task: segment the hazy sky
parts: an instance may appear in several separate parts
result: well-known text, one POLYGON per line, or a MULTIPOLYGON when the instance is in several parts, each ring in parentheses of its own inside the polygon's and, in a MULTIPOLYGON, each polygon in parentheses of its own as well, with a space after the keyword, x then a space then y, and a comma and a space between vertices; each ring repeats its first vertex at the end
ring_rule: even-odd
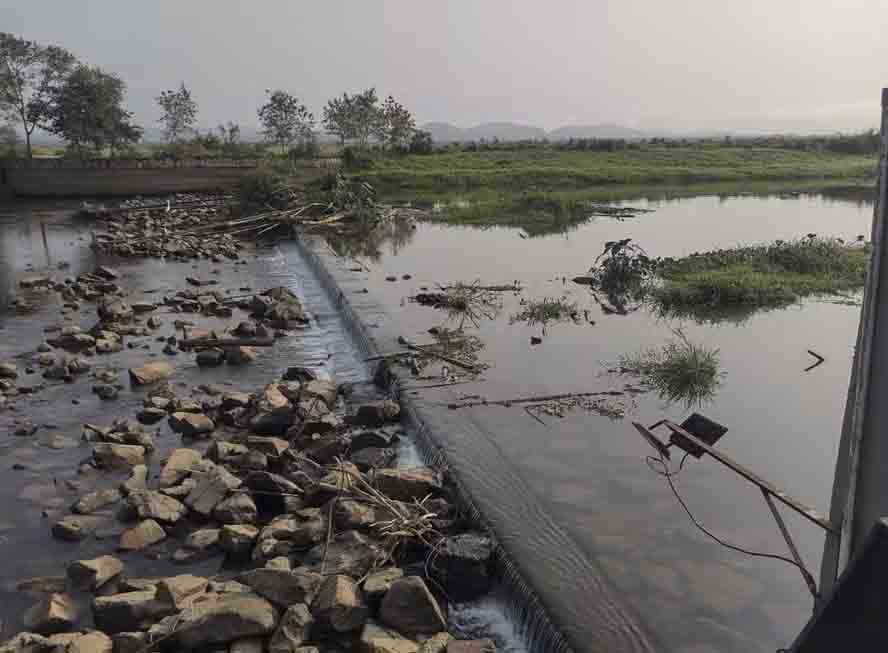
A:
POLYGON ((391 93, 413 110, 419 122, 442 120, 465 126, 488 121, 516 121, 552 128, 567 124, 619 123, 630 126, 685 128, 731 127, 796 129, 876 126, 881 86, 888 84, 888 0, 395 0, 175 0, 0 0, 0 29, 67 48, 84 60, 120 74, 129 84, 129 105, 144 126, 155 124, 158 113, 153 99, 162 89, 186 82, 200 105, 200 123, 209 127, 227 119, 253 126, 265 88, 283 88, 299 96, 317 115, 329 97, 375 85, 382 95, 391 93))

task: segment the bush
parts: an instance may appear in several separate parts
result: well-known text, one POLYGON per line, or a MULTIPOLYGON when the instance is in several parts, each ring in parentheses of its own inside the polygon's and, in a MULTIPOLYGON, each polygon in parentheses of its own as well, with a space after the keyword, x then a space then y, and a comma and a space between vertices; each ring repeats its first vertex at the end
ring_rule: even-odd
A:
POLYGON ((310 159, 317 158, 320 154, 320 145, 313 139, 295 145, 288 151, 287 155, 291 160, 310 159))
POLYGON ((372 168, 374 164, 374 160, 372 155, 368 150, 352 146, 348 146, 343 149, 341 157, 343 166, 349 170, 362 170, 372 168))
POLYGON ((414 133, 409 145, 409 153, 413 154, 424 155, 431 154, 434 150, 434 143, 431 135, 428 131, 418 130, 414 133))
POLYGON ((237 189, 237 200, 241 214, 248 214, 267 210, 271 208, 280 210, 287 207, 289 200, 289 191, 287 179, 284 175, 268 166, 260 166, 256 172, 242 179, 239 183, 237 189))

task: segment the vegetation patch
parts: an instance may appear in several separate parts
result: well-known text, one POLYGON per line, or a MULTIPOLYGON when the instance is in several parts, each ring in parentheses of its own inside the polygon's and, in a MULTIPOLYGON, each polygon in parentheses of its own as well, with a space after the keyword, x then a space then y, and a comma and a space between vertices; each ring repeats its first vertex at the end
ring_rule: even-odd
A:
POLYGON ((692 343, 679 331, 675 331, 677 338, 658 349, 650 349, 629 355, 625 355, 620 358, 618 372, 638 377, 643 384, 657 391, 660 397, 670 402, 682 402, 689 406, 700 405, 713 399, 723 377, 720 367, 719 350, 692 343))
POLYGON ((542 325, 570 320, 576 322, 580 320, 579 311, 577 303, 569 300, 565 295, 559 298, 545 298, 538 300, 522 300, 523 309, 510 318, 510 323, 523 322, 529 326, 542 325))
POLYGON ((679 259, 668 258, 657 261, 656 272, 661 282, 651 290, 652 298, 662 312, 676 314, 712 309, 773 308, 783 306, 810 295, 835 293, 859 288, 864 284, 870 253, 869 246, 853 246, 834 239, 809 237, 802 239, 696 253, 679 259))

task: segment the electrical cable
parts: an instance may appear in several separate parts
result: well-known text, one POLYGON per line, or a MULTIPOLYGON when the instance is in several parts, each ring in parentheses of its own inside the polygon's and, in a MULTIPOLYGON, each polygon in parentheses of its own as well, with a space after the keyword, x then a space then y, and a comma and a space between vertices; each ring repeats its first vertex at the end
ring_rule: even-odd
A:
POLYGON ((673 494, 691 521, 699 530, 719 544, 724 547, 746 555, 777 560, 791 565, 797 568, 807 580, 814 584, 814 579, 805 568, 793 559, 776 554, 754 551, 728 542, 720 538, 710 531, 696 519, 674 485, 673 478, 679 474, 687 457, 688 453, 683 457, 677 470, 671 472, 661 452, 658 457, 646 456, 646 462, 651 470, 665 478, 673 494), (659 463, 662 467, 662 471, 655 469, 654 463, 659 463))

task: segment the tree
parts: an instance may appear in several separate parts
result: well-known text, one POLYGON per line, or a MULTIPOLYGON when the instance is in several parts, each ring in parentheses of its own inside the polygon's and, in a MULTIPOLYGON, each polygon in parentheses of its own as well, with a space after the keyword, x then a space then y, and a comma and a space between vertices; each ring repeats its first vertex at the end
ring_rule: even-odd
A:
POLYGON ((230 121, 219 125, 217 129, 223 146, 226 150, 235 150, 240 143, 241 137, 239 125, 230 121))
POLYGON ((430 132, 422 130, 415 130, 410 142, 409 149, 410 153, 415 154, 431 154, 434 150, 434 142, 430 132))
POLYGON ((384 146, 394 149, 407 146, 415 131, 415 120, 410 112, 390 95, 385 101, 380 111, 380 116, 377 124, 376 134, 384 146))
POLYGON ((258 116, 265 139, 278 145, 283 151, 292 143, 297 140, 303 145, 308 144, 314 141, 314 116, 297 98, 283 90, 267 91, 268 99, 266 103, 258 109, 258 116))
POLYGON ((75 57, 64 49, 54 46, 43 46, 35 42, 26 40, 9 33, 0 32, 0 113, 21 124, 25 139, 28 159, 32 157, 31 136, 35 128, 44 124, 51 109, 50 98, 69 73, 76 61, 75 57))
POLYGON ((324 124, 327 131, 339 137, 341 145, 350 139, 356 140, 358 145, 363 148, 367 146, 371 136, 378 134, 383 119, 382 110, 378 105, 378 99, 375 88, 371 88, 361 93, 351 96, 345 93, 341 97, 329 101, 324 110, 324 124))
POLYGON ((190 92, 183 83, 178 90, 165 90, 155 98, 163 113, 158 121, 163 125, 165 137, 169 143, 178 143, 183 141, 185 136, 193 130, 198 111, 197 103, 193 99, 190 92))
POLYGON ((51 108, 46 126, 47 130, 64 138, 82 159, 88 146, 98 153, 108 146, 112 154, 120 148, 138 142, 143 130, 131 122, 132 114, 122 107, 127 85, 117 76, 103 71, 97 67, 79 65, 68 77, 63 85, 56 88, 49 102, 51 108))

